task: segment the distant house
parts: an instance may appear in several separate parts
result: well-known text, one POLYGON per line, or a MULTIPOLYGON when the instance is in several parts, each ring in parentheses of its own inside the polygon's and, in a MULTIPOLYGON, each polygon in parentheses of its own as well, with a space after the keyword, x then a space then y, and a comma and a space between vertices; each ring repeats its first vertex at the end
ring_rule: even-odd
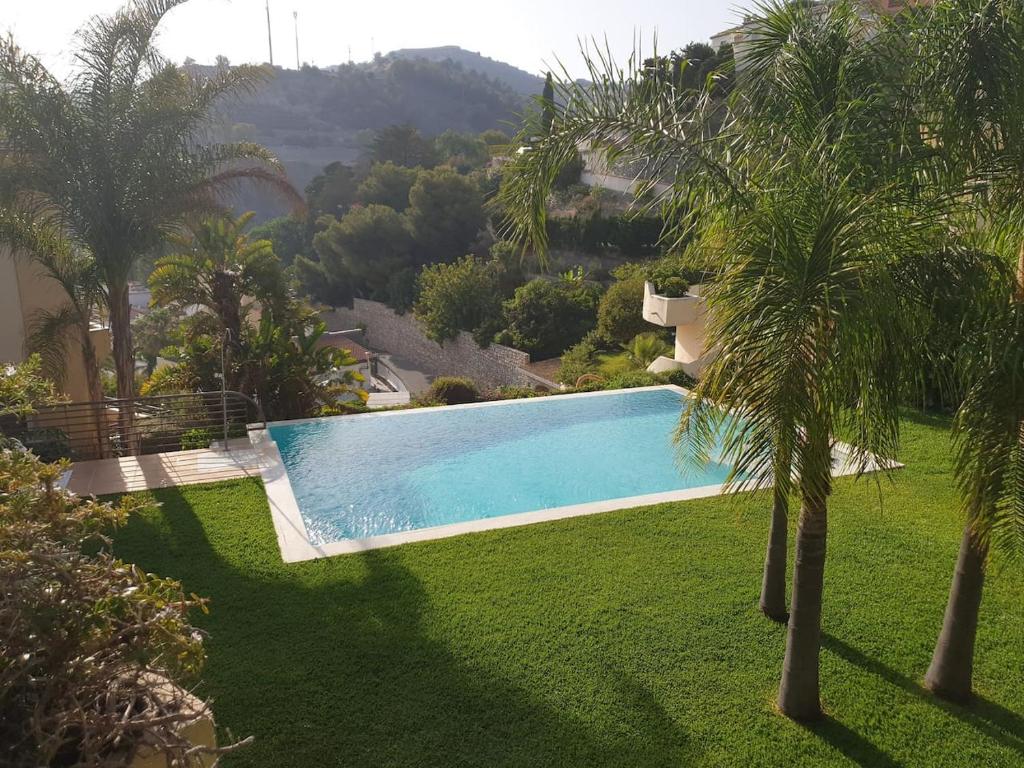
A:
MULTIPOLYGON (((69 301, 63 289, 56 281, 46 275, 40 267, 28 259, 15 259, 9 250, 0 247, 0 363, 19 363, 27 357, 26 341, 37 313, 42 310, 54 311, 69 301)), ((85 367, 77 344, 72 341, 67 346, 67 358, 64 379, 60 384, 60 390, 73 401, 90 401, 90 396, 85 374, 85 367)), ((100 363, 111 353, 110 332, 106 324, 96 321, 91 333, 100 363)))

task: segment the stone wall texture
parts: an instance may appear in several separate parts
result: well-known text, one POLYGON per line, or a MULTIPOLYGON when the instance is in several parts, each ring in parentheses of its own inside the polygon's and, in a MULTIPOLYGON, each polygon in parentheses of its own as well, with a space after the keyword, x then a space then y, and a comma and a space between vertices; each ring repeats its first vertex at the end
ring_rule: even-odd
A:
POLYGON ((494 343, 486 349, 479 348, 469 333, 462 332, 458 338, 440 345, 427 338, 411 313, 399 315, 384 304, 355 298, 353 308, 339 308, 322 312, 330 330, 345 330, 361 326, 366 328, 365 339, 368 346, 379 351, 385 351, 406 359, 411 365, 432 376, 461 376, 470 378, 479 384, 487 387, 510 386, 533 386, 542 382, 521 367, 530 363, 529 354, 494 343))

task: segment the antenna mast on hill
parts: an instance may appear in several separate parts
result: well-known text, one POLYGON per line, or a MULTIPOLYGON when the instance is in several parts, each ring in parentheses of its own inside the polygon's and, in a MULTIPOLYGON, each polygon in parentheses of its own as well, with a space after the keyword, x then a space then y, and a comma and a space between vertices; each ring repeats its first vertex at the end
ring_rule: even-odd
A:
POLYGON ((265 8, 266 8, 267 29, 268 37, 269 62, 272 67, 274 63, 273 54, 273 50, 269 4, 269 0, 266 0, 265 8))
POLYGON ((299 49, 299 38, 297 20, 298 15, 297 11, 293 11, 294 26, 295 34, 295 43, 296 65, 296 69, 301 69, 299 49))

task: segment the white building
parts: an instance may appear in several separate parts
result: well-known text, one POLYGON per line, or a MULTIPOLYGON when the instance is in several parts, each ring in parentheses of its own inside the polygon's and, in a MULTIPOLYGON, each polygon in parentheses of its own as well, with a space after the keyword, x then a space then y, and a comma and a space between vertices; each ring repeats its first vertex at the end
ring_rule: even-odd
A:
POLYGON ((675 341, 673 357, 661 356, 648 367, 648 371, 657 373, 681 369, 692 378, 699 378, 714 358, 714 350, 707 350, 705 342, 705 332, 707 308, 699 286, 691 286, 686 295, 681 297, 670 297, 659 295, 651 282, 646 282, 644 288, 643 317, 646 321, 659 326, 675 328, 675 341))

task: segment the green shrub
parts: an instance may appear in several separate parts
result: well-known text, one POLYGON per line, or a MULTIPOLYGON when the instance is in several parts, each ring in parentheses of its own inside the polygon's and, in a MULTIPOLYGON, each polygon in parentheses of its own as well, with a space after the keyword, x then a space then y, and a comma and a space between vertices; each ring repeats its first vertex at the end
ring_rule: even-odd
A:
POLYGON ((659 374, 650 373, 646 371, 631 371, 610 377, 598 382, 590 382, 581 387, 576 391, 591 391, 625 389, 653 386, 657 386, 664 383, 659 374))
POLYGON ((475 383, 471 379, 456 377, 440 377, 434 380, 425 396, 426 401, 447 405, 452 405, 477 402, 481 396, 475 383))
POLYGON ((558 382, 571 387, 575 386, 580 377, 593 372, 596 364, 596 355, 598 350, 591 333, 585 338, 565 352, 561 358, 561 364, 557 376, 558 382))
POLYGON ((686 280, 678 276, 670 276, 656 281, 655 286, 658 294, 670 298, 679 298, 687 295, 690 286, 686 280))
POLYGON ((417 281, 418 275, 416 270, 412 268, 406 268, 395 272, 389 277, 387 290, 388 298, 387 303, 398 315, 403 315, 412 309, 417 297, 417 281))
POLYGON ((645 370, 656 360, 660 357, 666 355, 671 351, 672 347, 654 332, 639 334, 633 338, 629 344, 622 345, 631 364, 637 369, 645 370))
POLYGON ((55 485, 66 464, 45 465, 29 453, 0 450, 0 624, 3 630, 3 673, 0 677, 0 699, 3 703, 0 732, 5 767, 26 768, 43 765, 131 765, 133 750, 144 742, 168 763, 190 768, 212 764, 212 757, 188 740, 191 725, 208 714, 205 708, 194 716, 182 708, 185 691, 165 681, 193 683, 205 660, 201 633, 190 624, 189 613, 203 602, 184 593, 180 583, 161 578, 115 558, 103 532, 125 523, 132 508, 127 498, 118 506, 74 496, 55 485))
POLYGON ((418 277, 419 293, 413 308, 414 315, 427 337, 440 344, 457 338, 461 330, 470 332, 479 346, 486 347, 501 328, 502 302, 507 295, 505 281, 508 273, 505 266, 497 257, 485 261, 468 254, 452 263, 431 264, 423 268, 418 277))
POLYGON ((488 392, 486 400, 503 400, 526 399, 545 396, 550 393, 548 390, 532 388, 525 386, 507 386, 503 387, 499 387, 488 392))
POLYGON ((680 369, 676 369, 671 371, 665 372, 658 374, 663 383, 678 386, 687 389, 692 389, 697 383, 695 379, 680 369))
POLYGON ((182 434, 180 442, 181 450, 187 450, 204 449, 209 448, 214 439, 211 430, 206 428, 195 428, 187 431, 182 434))
POLYGON ((598 306, 597 323, 597 333, 611 345, 627 343, 637 335, 651 330, 651 326, 642 317, 644 286, 643 278, 634 277, 613 283, 602 297, 598 306))
POLYGON ((528 352, 534 359, 541 360, 559 356, 596 326, 596 312, 601 293, 600 287, 590 283, 564 280, 552 281, 538 278, 516 289, 514 297, 504 303, 505 330, 497 336, 498 342, 528 352))
POLYGON ((58 428, 44 428, 29 431, 20 437, 22 444, 44 462, 53 462, 62 459, 75 459, 68 435, 62 430, 58 428))

